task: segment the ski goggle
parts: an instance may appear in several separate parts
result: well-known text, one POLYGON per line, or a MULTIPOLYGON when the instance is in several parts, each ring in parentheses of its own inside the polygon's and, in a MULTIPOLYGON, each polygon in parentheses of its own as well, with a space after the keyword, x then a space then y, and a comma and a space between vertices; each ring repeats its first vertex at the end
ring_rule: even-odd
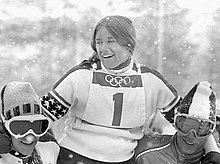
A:
POLYGON ((208 136, 213 133, 213 132, 215 128, 215 122, 212 121, 207 119, 204 119, 196 117, 189 116, 185 114, 180 114, 175 116, 175 122, 174 122, 176 129, 184 135, 188 135, 191 131, 193 131, 197 138, 203 138, 208 136))
POLYGON ((5 126, 9 133, 16 138, 21 138, 27 135, 28 134, 32 134, 37 137, 40 137, 44 135, 48 130, 50 126, 50 121, 45 116, 38 114, 40 115, 34 115, 18 116, 14 117, 11 119, 4 122, 5 124, 5 126))

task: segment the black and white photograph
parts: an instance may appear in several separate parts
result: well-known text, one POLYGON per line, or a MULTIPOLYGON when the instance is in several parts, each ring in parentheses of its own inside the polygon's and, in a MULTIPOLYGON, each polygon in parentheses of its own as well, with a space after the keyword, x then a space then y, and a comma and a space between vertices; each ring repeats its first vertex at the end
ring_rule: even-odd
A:
POLYGON ((220 0, 15 0, 0 0, 0 148, 0 164, 220 164, 220 0))

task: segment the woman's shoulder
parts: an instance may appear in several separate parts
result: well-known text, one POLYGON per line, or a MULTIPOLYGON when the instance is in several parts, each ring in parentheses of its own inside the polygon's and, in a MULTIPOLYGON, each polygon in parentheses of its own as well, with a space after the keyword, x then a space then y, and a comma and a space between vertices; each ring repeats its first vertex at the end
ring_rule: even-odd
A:
POLYGON ((82 62, 74 66, 68 70, 66 74, 70 74, 70 73, 78 70, 85 69, 90 70, 92 67, 92 63, 93 65, 92 61, 88 60, 83 60, 82 62))
POLYGON ((167 83, 167 81, 163 75, 155 69, 148 67, 144 65, 142 65, 140 66, 141 72, 141 74, 145 77, 147 77, 147 79, 154 82, 158 82, 167 83))
POLYGON ((71 79, 71 81, 76 78, 79 74, 82 76, 87 77, 86 75, 88 74, 88 70, 90 72, 92 70, 93 66, 93 62, 90 60, 83 60, 81 63, 76 65, 71 68, 65 73, 64 74, 64 75, 57 80, 52 89, 54 89, 61 83, 66 79, 71 79))
POLYGON ((141 64, 140 67, 142 75, 143 74, 151 74, 157 77, 162 78, 163 78, 163 76, 160 72, 155 69, 149 67, 145 65, 141 64))

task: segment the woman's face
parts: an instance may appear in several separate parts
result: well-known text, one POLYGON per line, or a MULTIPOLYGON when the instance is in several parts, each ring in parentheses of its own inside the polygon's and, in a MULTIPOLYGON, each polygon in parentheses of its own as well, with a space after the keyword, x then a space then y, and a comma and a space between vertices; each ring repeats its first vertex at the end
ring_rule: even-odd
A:
POLYGON ((106 29, 107 28, 101 27, 103 28, 99 29, 96 35, 95 41, 98 54, 99 57, 104 66, 108 69, 112 69, 123 63, 129 58, 130 54, 128 47, 126 47, 119 45, 117 41, 106 29))
POLYGON ((36 137, 33 135, 31 134, 29 134, 21 138, 16 138, 12 137, 12 142, 14 150, 18 152, 23 154, 24 155, 30 155, 33 151, 38 141, 38 137, 36 137))

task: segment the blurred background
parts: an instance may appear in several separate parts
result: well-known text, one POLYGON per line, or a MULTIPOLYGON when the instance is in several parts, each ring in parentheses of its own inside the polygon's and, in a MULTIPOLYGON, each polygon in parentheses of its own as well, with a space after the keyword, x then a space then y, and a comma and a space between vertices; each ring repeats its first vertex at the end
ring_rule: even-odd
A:
POLYGON ((76 64, 80 63, 82 60, 91 56, 92 52, 90 45, 93 30, 97 22, 105 16, 117 14, 130 17, 133 21, 136 28, 137 36, 136 58, 142 63, 161 72, 164 76, 177 90, 181 96, 184 96, 189 89, 197 82, 206 80, 210 82, 216 92, 218 100, 220 97, 220 0, 132 0, 29 0, 0 0, 0 87, 13 80, 24 81, 30 81, 40 95, 47 93, 58 79, 67 71, 76 64))

